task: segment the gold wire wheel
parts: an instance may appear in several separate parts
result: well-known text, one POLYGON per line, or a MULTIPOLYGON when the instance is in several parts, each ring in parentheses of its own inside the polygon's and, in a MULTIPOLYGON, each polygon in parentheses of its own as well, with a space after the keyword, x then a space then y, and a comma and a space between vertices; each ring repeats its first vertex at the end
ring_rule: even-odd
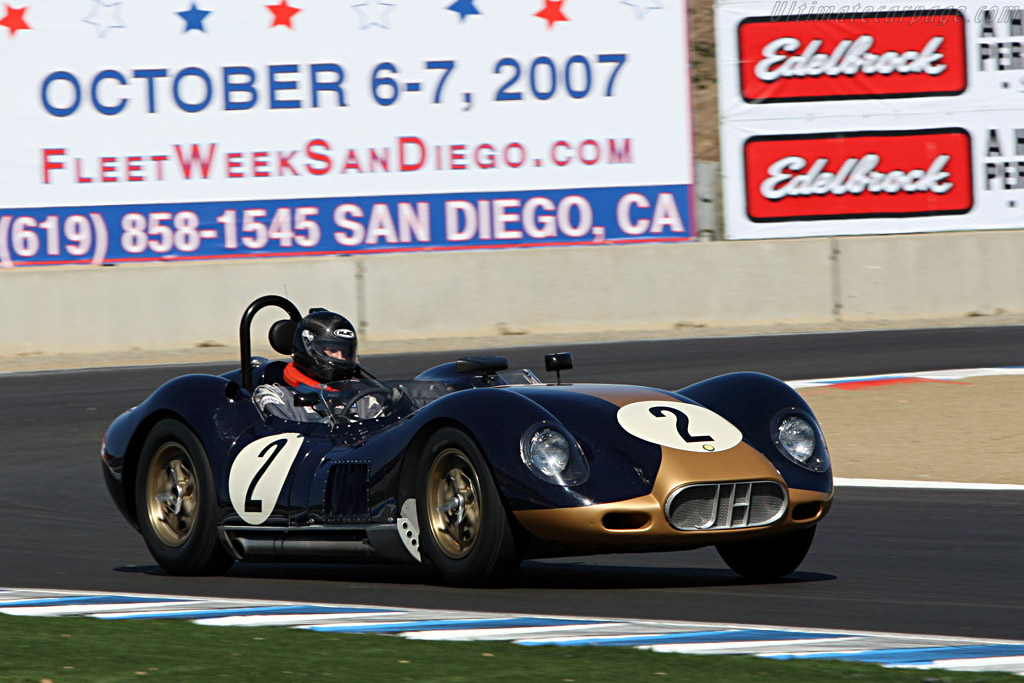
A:
POLYGON ((480 485, 476 471, 466 455, 458 448, 445 448, 435 459, 427 475, 426 505, 432 537, 441 551, 453 560, 463 558, 471 552, 479 537, 481 517, 480 485))
POLYGON ((151 528, 162 543, 170 547, 179 547, 187 541, 195 529, 199 504, 198 483, 192 458, 186 449, 178 442, 168 442, 161 445, 153 456, 146 479, 146 490, 147 512, 151 528))

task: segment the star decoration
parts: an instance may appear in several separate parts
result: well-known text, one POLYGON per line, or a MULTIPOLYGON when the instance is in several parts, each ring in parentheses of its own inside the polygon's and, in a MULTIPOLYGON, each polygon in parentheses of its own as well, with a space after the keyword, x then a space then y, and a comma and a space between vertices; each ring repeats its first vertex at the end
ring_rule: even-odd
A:
POLYGON ((302 10, 288 5, 287 0, 282 0, 279 4, 265 6, 273 13, 274 18, 271 24, 271 28, 277 26, 284 26, 290 29, 294 28, 291 22, 293 17, 302 10))
POLYGON ((203 25, 203 20, 212 12, 198 9, 197 4, 193 2, 190 9, 176 13, 185 20, 186 24, 183 32, 186 33, 192 30, 197 30, 201 32, 205 32, 203 25))
POLYGON ((17 9, 5 4, 6 10, 6 14, 3 19, 0 19, 0 25, 7 28, 11 37, 19 30, 26 30, 31 28, 26 22, 24 18, 24 14, 28 8, 24 7, 17 9))
POLYGON ((459 13, 460 17, 460 22, 464 22, 467 16, 480 14, 479 10, 474 5, 474 0, 457 0, 447 7, 448 10, 459 13))
POLYGON ((360 28, 361 30, 376 26, 387 29, 390 28, 388 21, 388 16, 394 8, 394 3, 386 2, 383 0, 364 0, 351 6, 360 15, 360 28))
POLYGON ((547 21, 549 31, 558 21, 568 21, 561 8, 565 0, 544 0, 546 6, 534 15, 547 21))
POLYGON ((125 28, 122 15, 123 2, 119 0, 108 2, 101 0, 93 0, 93 6, 91 12, 81 21, 96 27, 97 35, 102 38, 106 37, 113 28, 125 28))
POLYGON ((644 19, 650 10, 665 9, 661 0, 620 0, 621 4, 629 6, 633 8, 636 19, 644 19))

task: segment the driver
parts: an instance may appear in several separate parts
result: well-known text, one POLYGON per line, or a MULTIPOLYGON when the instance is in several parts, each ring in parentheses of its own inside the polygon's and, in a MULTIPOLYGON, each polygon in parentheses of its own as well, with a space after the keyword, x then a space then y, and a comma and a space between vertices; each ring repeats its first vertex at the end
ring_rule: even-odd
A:
POLYGON ((358 340, 355 329, 346 317, 323 309, 314 309, 297 324, 293 342, 293 361, 285 369, 284 379, 292 388, 304 385, 319 388, 326 384, 353 379, 358 376, 357 355, 358 340))
MULTIPOLYGON (((259 409, 268 414, 291 420, 311 422, 331 422, 331 416, 327 414, 324 405, 295 405, 295 395, 301 393, 337 392, 337 398, 341 400, 368 386, 357 362, 358 335, 349 320, 341 315, 321 308, 313 309, 297 324, 292 346, 292 361, 284 368, 284 379, 287 385, 265 383, 254 390, 253 399, 259 409)), ((383 413, 383 407, 377 397, 370 395, 359 399, 344 417, 350 420, 363 420, 378 417, 383 413)))

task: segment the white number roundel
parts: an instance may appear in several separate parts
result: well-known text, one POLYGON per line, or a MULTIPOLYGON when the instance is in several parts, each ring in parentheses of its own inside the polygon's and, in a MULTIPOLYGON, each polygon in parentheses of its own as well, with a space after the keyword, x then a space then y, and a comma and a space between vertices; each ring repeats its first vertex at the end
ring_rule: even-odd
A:
POLYGON ((228 483, 230 501, 235 510, 244 522, 254 525, 262 524, 268 519, 279 497, 287 476, 303 442, 302 434, 289 433, 261 438, 247 445, 239 452, 231 466, 228 483))
POLYGON ((718 452, 732 448, 742 441, 741 431, 724 418, 707 408, 687 403, 668 401, 642 401, 625 405, 617 413, 618 422, 626 432, 646 441, 676 449, 697 452, 718 452))

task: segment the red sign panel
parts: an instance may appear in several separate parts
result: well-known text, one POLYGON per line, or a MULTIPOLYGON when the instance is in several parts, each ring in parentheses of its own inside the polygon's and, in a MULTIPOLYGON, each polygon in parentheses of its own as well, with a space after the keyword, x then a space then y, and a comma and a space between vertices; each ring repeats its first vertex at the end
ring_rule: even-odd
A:
POLYGON ((744 147, 745 181, 748 217, 755 222, 936 215, 966 213, 973 205, 970 135, 961 127, 928 130, 832 133, 788 136, 761 136, 749 138, 744 147))
POLYGON ((939 10, 856 14, 804 15, 793 17, 760 17, 744 20, 738 28, 741 94, 746 101, 754 103, 841 99, 909 97, 958 94, 966 90, 967 76, 964 15, 957 10, 939 10))

